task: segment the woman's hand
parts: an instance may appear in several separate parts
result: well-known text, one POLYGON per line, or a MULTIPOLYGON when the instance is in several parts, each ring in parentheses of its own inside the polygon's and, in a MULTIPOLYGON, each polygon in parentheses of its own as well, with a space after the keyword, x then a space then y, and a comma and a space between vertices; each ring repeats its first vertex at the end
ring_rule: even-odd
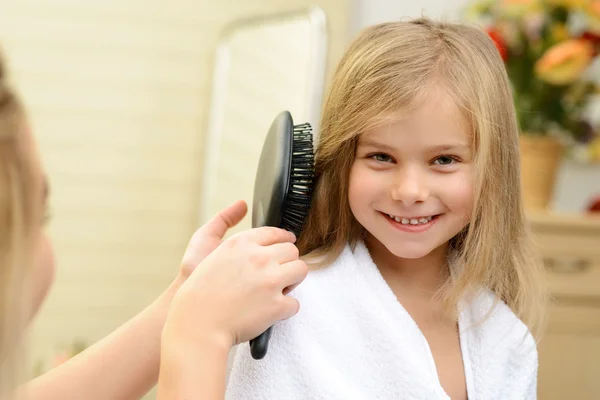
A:
POLYGON ((194 269, 214 250, 221 244, 225 235, 227 230, 235 226, 243 219, 247 212, 247 206, 245 202, 240 200, 222 210, 193 234, 187 246, 181 262, 180 276, 183 280, 187 279, 194 269))
POLYGON ((272 227, 262 227, 240 233, 221 243, 191 274, 179 289, 173 299, 162 339, 177 337, 177 342, 186 342, 191 345, 204 340, 217 343, 228 348, 256 337, 275 322, 295 315, 300 310, 297 300, 285 295, 290 287, 296 286, 306 277, 308 270, 306 264, 299 259, 298 250, 294 244, 295 238, 292 233, 272 227))
POLYGON ((264 227, 242 232, 226 240, 220 241, 227 228, 233 226, 235 218, 222 218, 220 223, 217 217, 217 222, 208 225, 203 234, 197 234, 204 240, 198 241, 192 240, 182 270, 184 274, 189 271, 189 276, 182 284, 173 298, 162 336, 161 365, 157 399, 164 400, 189 398, 224 399, 227 356, 232 346, 249 340, 257 336, 279 320, 291 317, 299 311, 299 305, 296 299, 285 295, 290 289, 303 281, 308 272, 306 264, 300 260, 293 233, 276 228, 264 227), (204 260, 196 267, 197 255, 204 256, 204 260))

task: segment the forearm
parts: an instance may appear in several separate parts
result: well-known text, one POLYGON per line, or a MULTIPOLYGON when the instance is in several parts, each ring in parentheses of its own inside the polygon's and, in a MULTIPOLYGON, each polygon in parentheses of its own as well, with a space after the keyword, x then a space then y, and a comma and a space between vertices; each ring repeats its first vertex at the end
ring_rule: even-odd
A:
POLYGON ((153 303, 117 330, 72 359, 32 381, 23 388, 29 399, 34 400, 42 399, 47 400, 81 399, 92 400, 126 400, 139 399, 155 385, 158 377, 160 361, 160 345, 162 332, 171 301, 180 283, 176 281, 153 303))
POLYGON ((226 373, 228 354, 230 349, 222 343, 212 340, 198 341, 191 345, 187 345, 166 340, 163 345, 157 400, 193 400, 197 399, 208 400, 223 400, 225 395, 226 381, 226 373))

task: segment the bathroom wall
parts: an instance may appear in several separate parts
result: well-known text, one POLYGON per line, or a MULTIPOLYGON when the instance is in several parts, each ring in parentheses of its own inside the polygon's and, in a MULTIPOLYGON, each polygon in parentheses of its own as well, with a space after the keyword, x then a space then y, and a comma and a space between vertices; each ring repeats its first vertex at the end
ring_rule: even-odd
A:
POLYGON ((155 0, 101 1, 58 0, 46 1, 22 0, 0 4, 0 44, 6 54, 14 82, 22 94, 30 115, 32 127, 38 139, 51 186, 51 222, 47 229, 55 244, 58 264, 55 285, 31 333, 31 357, 33 361, 48 360, 60 348, 79 338, 92 342, 106 335, 151 302, 175 276, 181 254, 197 223, 203 158, 203 136, 206 128, 214 50, 222 27, 238 17, 296 9, 311 4, 320 5, 327 13, 330 38, 330 60, 338 59, 347 34, 348 3, 344 0, 327 0, 161 1, 155 0))

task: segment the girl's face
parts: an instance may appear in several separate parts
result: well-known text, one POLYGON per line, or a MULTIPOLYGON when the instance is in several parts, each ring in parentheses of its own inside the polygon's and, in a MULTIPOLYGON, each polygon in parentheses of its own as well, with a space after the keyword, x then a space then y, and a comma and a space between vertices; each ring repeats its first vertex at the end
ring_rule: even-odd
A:
POLYGON ((353 215, 375 240, 379 241, 389 252, 399 258, 414 259, 425 257, 433 251, 447 246, 448 241, 464 228, 468 222, 472 206, 472 158, 469 136, 459 111, 441 90, 435 90, 429 97, 410 117, 395 121, 364 133, 360 136, 354 163, 350 171, 349 202, 353 215))

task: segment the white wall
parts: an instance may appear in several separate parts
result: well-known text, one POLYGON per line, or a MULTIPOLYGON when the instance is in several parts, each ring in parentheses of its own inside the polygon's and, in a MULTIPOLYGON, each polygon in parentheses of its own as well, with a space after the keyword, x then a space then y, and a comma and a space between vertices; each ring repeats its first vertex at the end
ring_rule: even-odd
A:
POLYGON ((460 9, 469 2, 462 0, 415 0, 411 1, 405 0, 352 0, 354 6, 352 10, 350 30, 352 34, 362 27, 381 22, 402 18, 424 16, 435 18, 455 19, 459 17, 460 9))
MULTIPOLYGON (((409 17, 425 16, 434 18, 459 19, 462 9, 469 4, 470 0, 354 0, 349 29, 349 35, 353 37, 359 29, 372 24, 409 17)), ((570 162, 565 162, 560 170, 557 182, 554 207, 556 211, 565 212, 575 212, 580 211, 594 194, 600 194, 600 165, 580 165, 570 162)))

